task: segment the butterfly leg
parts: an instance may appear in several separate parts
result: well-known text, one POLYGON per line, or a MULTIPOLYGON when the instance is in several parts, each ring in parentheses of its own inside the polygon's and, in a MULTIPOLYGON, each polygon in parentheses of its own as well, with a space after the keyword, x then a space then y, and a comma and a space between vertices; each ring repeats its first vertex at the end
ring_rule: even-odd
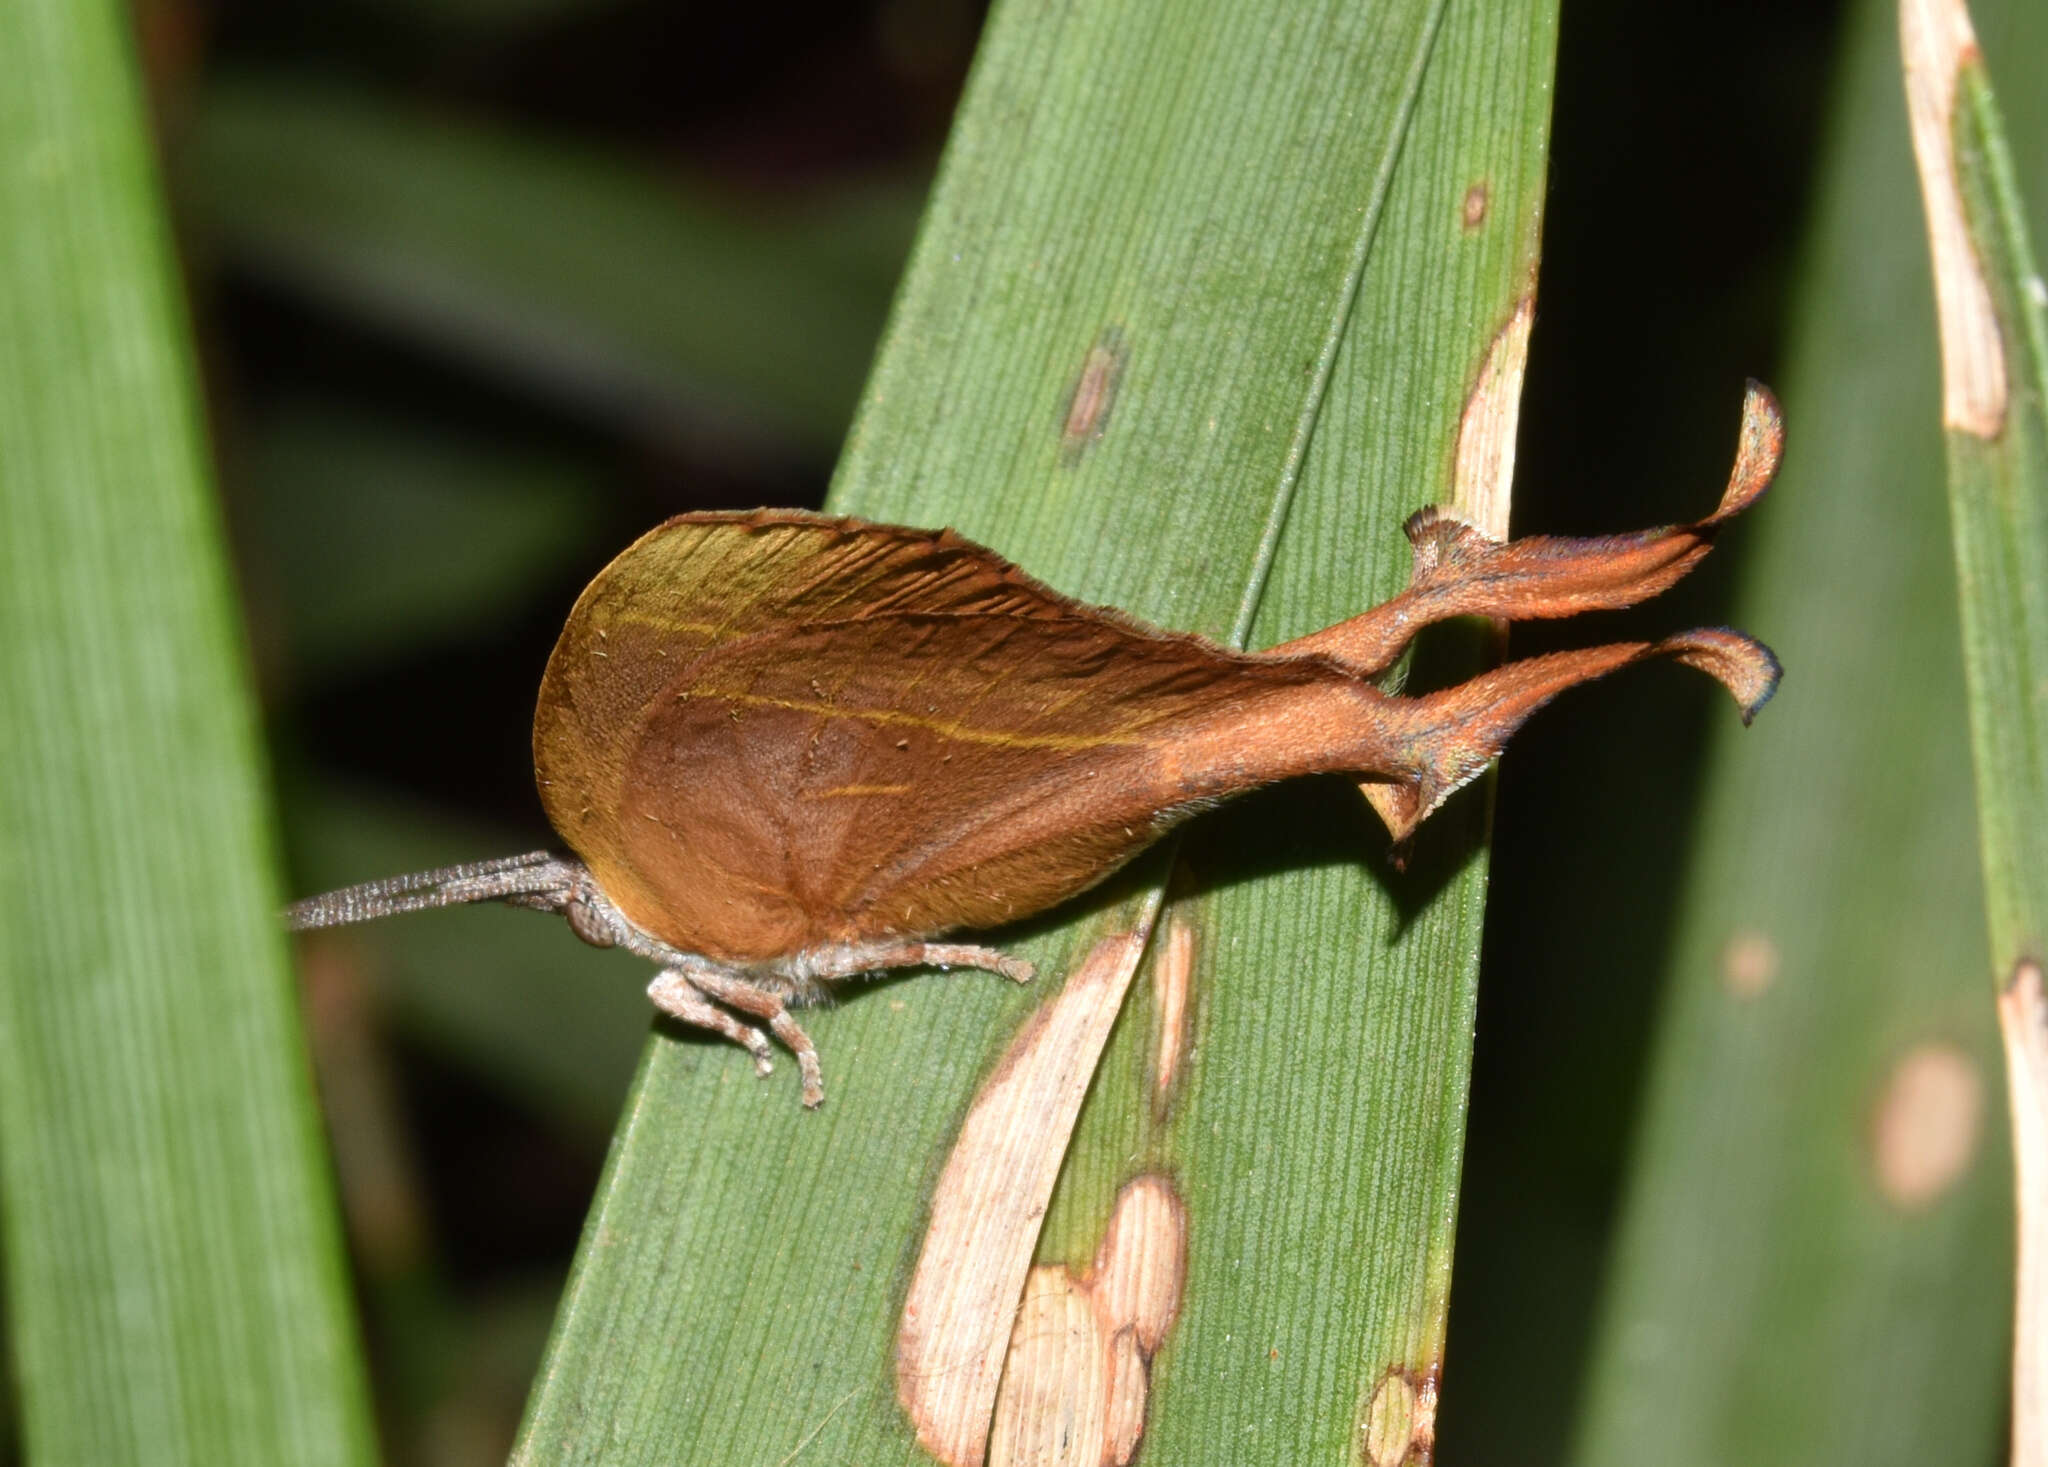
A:
POLYGON ((772 1073, 772 1050, 766 1037, 760 1029, 742 1022, 707 999, 688 974, 672 969, 660 972, 648 987, 648 996, 659 1010, 682 1023, 711 1031, 745 1048, 754 1058, 757 1074, 764 1077, 772 1073))
POLYGON ((701 994, 767 1024, 769 1031, 789 1049, 798 1061, 804 1106, 816 1108, 823 1100, 821 1064, 815 1044, 789 1013, 783 999, 776 994, 707 964, 686 969, 679 976, 701 994))
POLYGON ((990 948, 977 945, 924 943, 915 945, 921 950, 915 961, 921 964, 943 968, 954 967, 968 967, 993 972, 1019 983, 1032 981, 1036 970, 1029 961, 1011 956, 990 948))
POLYGON ((993 972, 1017 982, 1029 982, 1035 975, 1033 964, 985 946, 906 940, 845 947, 806 955, 805 967, 810 977, 827 981, 896 968, 921 966, 973 968, 993 972))

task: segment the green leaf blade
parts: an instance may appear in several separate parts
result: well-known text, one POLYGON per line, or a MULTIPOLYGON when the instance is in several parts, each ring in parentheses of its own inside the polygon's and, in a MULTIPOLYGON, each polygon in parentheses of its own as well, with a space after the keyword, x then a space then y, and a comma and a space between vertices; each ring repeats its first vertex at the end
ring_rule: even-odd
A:
POLYGON ((367 1400, 281 935, 255 725, 208 488, 191 362, 123 17, 116 6, 33 3, 9 8, 0 41, 30 79, 0 109, 0 207, 15 224, 0 247, 0 496, 9 530, 0 540, 0 871, 11 916, 0 936, 0 1135, 10 1310, 25 1446, 44 1462, 354 1463, 372 1456, 367 1400))
POLYGON ((533 387, 632 429, 704 434, 712 443, 797 444, 800 452, 823 455, 843 431, 886 301, 889 271, 911 220, 908 190, 883 187, 754 218, 707 187, 663 179, 644 166, 556 140, 417 115, 395 104, 299 79, 257 75, 215 83, 185 144, 186 204, 218 250, 256 273, 313 299, 340 305, 487 373, 533 387))
MULTIPOLYGON (((1276 19, 1235 6, 1102 6, 1010 5, 992 20, 919 244, 834 488, 833 507, 879 519, 958 526, 1065 590, 1170 625, 1267 641, 1339 619, 1398 587, 1408 571, 1400 519, 1450 492, 1460 410, 1533 274, 1555 18, 1547 4, 1478 19, 1418 4, 1366 13, 1334 4, 1276 19), (1099 432, 1070 433, 1092 364, 1112 378, 1099 432), (1467 189, 1491 177, 1497 210, 1484 230, 1461 223, 1467 189)), ((1176 911, 1198 926, 1192 1056, 1162 1118, 1146 1098, 1156 1015, 1141 978, 1097 1074, 1036 1256, 1085 1262, 1117 1190, 1138 1171, 1169 1174, 1191 1213, 1187 1308, 1154 1360, 1146 1452, 1174 1461, 1296 1461, 1303 1451, 1354 1453, 1389 1362, 1419 1362, 1413 1392, 1433 1411, 1469 1050, 1482 871, 1479 798, 1439 816, 1421 872, 1388 892, 1370 818, 1343 784, 1291 791, 1186 846, 1196 886, 1176 911), (1288 833, 1305 807, 1314 833, 1304 849, 1288 833)), ((806 1020, 824 1055, 828 1101, 801 1114, 786 1072, 763 1088, 736 1051, 663 1038, 650 1051, 613 1151, 516 1461, 709 1459, 921 1461, 891 1367, 898 1323, 934 1186, 970 1098, 1024 1021, 1098 937, 1148 920, 1167 862, 1158 856, 1022 936, 1045 977, 1022 992, 975 973, 896 980, 806 1020)))
POLYGON ((1950 498, 1978 789, 1978 808, 1995 977, 2006 983, 2020 959, 2048 956, 2048 693, 2048 339, 2048 312, 2001 118, 1981 59, 1959 70, 1952 142, 1960 200, 1993 314, 2006 396, 1998 430, 1989 436, 1951 422, 1947 434, 1950 498))
MULTIPOLYGON (((1975 857, 1953 565, 1945 543, 1934 314, 1899 79, 1895 7, 1873 2, 1852 11, 1829 114, 1811 229, 1798 267, 1780 381, 1789 427, 1786 471, 1746 537, 1733 619, 1774 643, 1788 668, 1783 692, 1753 730, 1716 737, 1672 948, 1661 965, 1666 991, 1569 1461, 1584 1464, 1989 1461, 1998 1444, 2011 1248, 1997 1041, 1983 996, 1982 890, 1975 857), (1906 1115, 1951 1150, 1920 1188, 1902 1181, 1906 1115)), ((2003 27, 2043 45, 2037 13, 2015 6, 2003 27)))
POLYGON ((1902 8, 1903 47, 1940 317, 1949 492, 1992 968, 2010 1095, 2019 1242, 2015 1286, 2011 1443, 2014 1462, 2037 1462, 2048 1449, 2048 1402, 2043 1399, 2042 1358, 2048 1343, 2048 1300, 2040 1281, 2040 1260, 2048 1245, 2048 1094, 2042 1089, 2048 1041, 2040 1007, 2048 939, 2048 309, 2001 117, 1962 3, 1948 7, 1909 4, 1902 8))

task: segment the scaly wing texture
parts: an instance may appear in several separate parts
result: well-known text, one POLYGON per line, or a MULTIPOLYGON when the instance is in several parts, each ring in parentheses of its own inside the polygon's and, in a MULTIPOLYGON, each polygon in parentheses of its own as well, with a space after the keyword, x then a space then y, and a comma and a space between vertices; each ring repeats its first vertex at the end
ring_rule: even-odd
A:
POLYGON ((1146 781, 1192 724, 1221 715, 1253 690, 1343 679, 1320 660, 1245 658, 1197 638, 1162 633, 1062 596, 958 535, 777 512, 678 517, 645 536, 598 575, 574 608, 544 677, 534 731, 537 779, 549 818, 628 916, 676 945, 730 959, 764 959, 848 934, 822 931, 804 913, 859 913, 863 931, 925 931, 990 922, 1042 906, 1047 869, 1086 860, 1088 878, 1050 880, 1062 895, 1099 877, 1158 833, 1143 803, 1159 797, 1146 781), (1032 814, 1042 853, 1001 856, 962 838, 1032 814), (1074 811, 1075 792, 1116 787, 1121 798, 1074 811), (1029 878, 1001 879, 1011 864, 1035 868, 1029 878), (928 902, 903 904, 905 889, 924 889, 928 902), (1102 850, 1107 821, 1121 853, 1102 850), (1056 828, 1054 808, 1083 828, 1056 828), (952 868, 966 853, 974 883, 952 868))
POLYGON ((1258 660, 1190 638, 1139 633, 1079 606, 1060 619, 897 614, 760 631, 702 656, 657 696, 629 762, 620 852, 640 883, 659 888, 663 908, 645 921, 689 921, 688 945, 726 958, 759 959, 827 944, 995 925, 1037 911, 1102 879, 1193 807, 1329 760, 1370 760, 1379 695, 1319 659, 1258 660))
MULTIPOLYGON (((787 510, 678 516, 649 532, 612 561, 580 596, 550 659, 539 696, 534 733, 535 773, 545 810, 566 841, 595 866, 606 866, 619 820, 626 761, 651 701, 679 670, 712 646, 770 628, 814 619, 871 615, 892 607, 938 612, 975 610, 1021 617, 1056 614, 1060 600, 994 556, 948 532, 900 530, 787 510)), ((607 887, 617 900, 645 909, 650 901, 617 869, 607 887)))

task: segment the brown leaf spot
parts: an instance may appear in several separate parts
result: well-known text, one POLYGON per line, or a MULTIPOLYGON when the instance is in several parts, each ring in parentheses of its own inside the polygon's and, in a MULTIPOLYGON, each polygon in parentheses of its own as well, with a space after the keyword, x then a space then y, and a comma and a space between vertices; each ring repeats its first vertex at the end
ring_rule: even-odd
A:
POLYGON ((1157 1019, 1154 1070, 1154 1101, 1163 1104, 1172 1086, 1185 1047, 1188 1006, 1195 954, 1194 927, 1177 911, 1169 915, 1166 930, 1152 970, 1157 1019))
POLYGON ((1465 193, 1461 208, 1462 225, 1468 231, 1477 229, 1485 220, 1489 211, 1490 196, 1487 181, 1481 180, 1472 184, 1465 193))
POLYGON ((1134 1458, 1145 1424, 1150 1360, 1176 1318, 1185 1277, 1186 1211, 1166 1178, 1146 1174, 1123 1187, 1092 1264, 1083 1278, 1061 1265, 1042 1265, 1031 1269, 1013 1328, 994 1414, 989 1453, 990 1467, 1020 1467, 1026 1464, 1083 1464, 1087 1467, 1122 1467, 1134 1458))
POLYGON ((1087 354, 1069 397, 1061 433, 1063 461, 1072 466, 1092 443, 1103 437, 1128 357, 1120 327, 1107 327, 1087 354))
POLYGON ((1534 296, 1532 292, 1520 298, 1511 317, 1498 329, 1463 410, 1457 444, 1451 502, 1456 515, 1495 540, 1506 540, 1523 379, 1533 318, 1534 296))
POLYGON ((984 1460, 1003 1357, 1046 1207, 1087 1085, 1145 945, 1143 932, 1115 935, 1096 944, 1059 993, 1036 1010, 976 1097, 935 1189, 927 1232, 899 1323, 896 1352, 897 1397, 913 1423, 919 1444, 952 1467, 978 1467, 984 1460))
POLYGON ((1090 1292, 1062 1265, 1031 1268, 1009 1342, 1009 1353, 989 1444, 989 1467, 1020 1467, 1059 1463, 1094 1467, 1103 1460, 1109 1437, 1107 1415, 1113 1366, 1100 1334, 1090 1292))
POLYGON ((1092 1280, 1100 1305, 1115 1328, 1133 1327, 1145 1356, 1155 1354, 1178 1314, 1185 1280, 1188 1214, 1168 1178, 1150 1173, 1132 1180, 1121 1191, 1092 1265, 1092 1280))
POLYGON ((1971 235, 1955 170, 1953 121, 1959 72, 1980 59, 1965 0, 1902 0, 1900 7, 1901 44, 1909 119, 1925 208, 1935 282, 1943 364, 1945 426, 1990 439, 2002 432, 2008 394, 2004 349, 1991 296, 1971 235))
POLYGON ((1752 999, 1758 997, 1771 987, 1779 973, 1782 958, 1774 942, 1762 932, 1745 928, 1732 933, 1723 949, 1721 959, 1721 976, 1725 990, 1738 999, 1752 999))
POLYGON ((1106 1416, 1105 1449, 1099 1460, 1115 1467, 1122 1467, 1133 1459, 1145 1424, 1147 1395, 1149 1390, 1149 1365, 1134 1328, 1126 1328, 1115 1333, 1110 1352, 1110 1375, 1106 1416))
POLYGON ((1922 1210, 1944 1194, 1965 1174, 1976 1151, 1983 1108, 1982 1080, 1975 1061, 1957 1046, 1945 1041, 1930 1041, 1912 1047, 1893 1065, 1873 1115, 1871 1143, 1873 1169, 1880 1192, 1891 1205, 1907 1212, 1922 1210))
POLYGON ((1433 1459, 1438 1387, 1437 1370, 1414 1371, 1398 1366, 1388 1368, 1374 1391, 1361 1424, 1362 1460, 1366 1467, 1422 1467, 1433 1459))

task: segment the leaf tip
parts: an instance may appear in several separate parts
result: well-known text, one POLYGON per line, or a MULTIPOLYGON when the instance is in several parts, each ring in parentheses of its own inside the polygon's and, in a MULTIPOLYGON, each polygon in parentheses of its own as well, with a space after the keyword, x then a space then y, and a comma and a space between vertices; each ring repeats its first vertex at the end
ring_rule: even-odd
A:
POLYGON ((1955 110, 1960 74, 1980 57, 1967 6, 1960 0, 1901 0, 1899 15, 1904 81, 1914 152, 1921 185, 1935 286, 1943 371, 1943 420, 1947 428, 1993 439, 2003 430, 2008 392, 2005 351, 1991 292, 1975 247, 1957 172, 1955 110))

